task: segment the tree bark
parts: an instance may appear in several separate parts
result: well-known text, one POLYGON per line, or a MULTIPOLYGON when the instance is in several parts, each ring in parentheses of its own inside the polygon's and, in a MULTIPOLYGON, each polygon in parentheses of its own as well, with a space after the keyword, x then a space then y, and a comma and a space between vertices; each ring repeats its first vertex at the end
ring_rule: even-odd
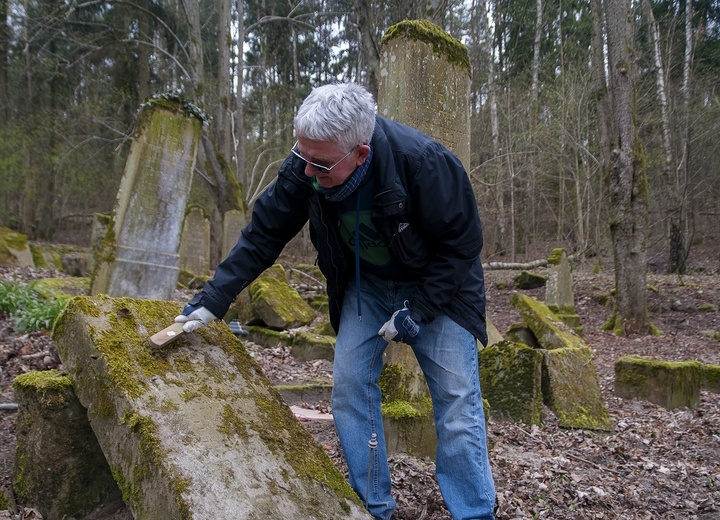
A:
POLYGON ((230 132, 228 117, 231 97, 230 68, 230 46, 231 42, 230 27, 231 0, 217 0, 218 18, 218 56, 217 91, 218 103, 215 114, 215 126, 217 145, 219 152, 228 163, 231 153, 230 132))
POLYGON ((8 65, 10 33, 10 29, 8 23, 8 0, 0 0, 0 121, 0 125, 5 125, 9 120, 10 115, 8 89, 8 65))
MULTIPOLYGON (((21 208, 20 231, 30 238, 35 238, 36 216, 37 197, 36 174, 32 159, 33 155, 28 139, 26 138, 23 145, 23 166, 24 182, 21 208)), ((23 38, 24 44, 25 75, 26 91, 24 98, 25 115, 31 115, 33 106, 33 89, 32 62, 30 52, 28 9, 30 1, 24 0, 23 38)))
MULTIPOLYGON (((138 98, 141 104, 152 95, 150 73, 150 61, 151 49, 150 45, 139 44, 137 49, 138 55, 138 74, 137 78, 138 86, 138 98)), ((148 14, 149 6, 149 0, 138 0, 138 5, 141 8, 137 15, 139 31, 138 39, 144 39, 149 42, 153 42, 153 37, 150 33, 150 15, 148 14)))
MULTIPOLYGON (((668 227, 669 256, 668 261, 668 271, 682 274, 684 270, 684 255, 685 249, 683 227, 683 205, 681 193, 682 188, 679 181, 682 165, 675 166, 672 145, 671 126, 666 85, 664 61, 662 56, 660 30, 652 9, 651 0, 643 0, 642 5, 653 52, 653 60, 656 82, 656 93, 661 110, 662 144, 664 159, 662 170, 662 178, 666 194, 665 204, 668 227)), ((681 133, 685 130, 683 125, 681 133)))
POLYGON ((616 333, 648 334, 650 330, 646 290, 646 243, 648 206, 647 181, 644 169, 643 149, 637 135, 634 93, 634 43, 632 21, 632 12, 629 0, 607 0, 607 38, 612 95, 613 133, 609 181, 610 207, 610 227, 613 243, 615 275, 615 310, 612 328, 616 333))
POLYGON ((236 0, 236 10, 238 14, 238 55, 236 98, 236 106, 234 126, 234 138, 236 165, 236 178, 241 186, 245 186, 245 166, 244 162, 245 148, 244 121, 243 87, 244 85, 244 41, 245 37, 244 14, 244 0, 236 0))
POLYGON ((360 54, 359 75, 365 74, 365 85, 375 98, 377 98, 379 83, 380 58, 379 43, 376 39, 375 32, 375 24, 372 16, 373 10, 370 0, 355 0, 355 4, 358 20, 358 28, 360 35, 360 54))
POLYGON ((536 18, 534 39, 533 52, 532 81, 531 91, 533 104, 534 104, 538 101, 539 80, 540 47, 541 43, 543 20, 543 5, 542 0, 536 0, 536 18))
POLYGON ((189 68, 194 97, 199 106, 203 107, 204 91, 204 67, 202 49, 202 41, 199 8, 199 3, 195 0, 182 0, 182 4, 188 25, 188 54, 190 59, 189 68))

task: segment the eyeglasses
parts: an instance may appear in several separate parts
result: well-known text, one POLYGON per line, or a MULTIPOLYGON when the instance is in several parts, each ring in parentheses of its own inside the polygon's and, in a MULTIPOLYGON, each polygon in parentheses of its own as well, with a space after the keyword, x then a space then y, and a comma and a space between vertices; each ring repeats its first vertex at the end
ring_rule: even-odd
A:
POLYGON ((359 145, 354 146, 344 157, 331 166, 326 166, 315 163, 310 161, 301 154, 298 150, 298 143, 297 141, 291 149, 291 153, 303 161, 312 166, 316 169, 325 174, 329 174, 335 167, 343 161, 349 156, 357 149, 359 145))

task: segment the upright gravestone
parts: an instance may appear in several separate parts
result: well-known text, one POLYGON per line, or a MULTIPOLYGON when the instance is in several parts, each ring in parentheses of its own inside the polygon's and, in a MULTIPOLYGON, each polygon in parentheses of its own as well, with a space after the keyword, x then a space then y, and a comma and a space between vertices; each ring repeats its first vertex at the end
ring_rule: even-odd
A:
POLYGON ((545 303, 562 321, 574 330, 577 334, 582 334, 582 328, 579 317, 575 312, 573 293, 573 282, 571 268, 567 253, 564 249, 559 248, 553 250, 548 259, 549 273, 546 283, 546 290, 545 303))
POLYGON ((222 259, 226 259, 230 252, 237 242, 242 230, 247 223, 244 213, 238 210, 230 210, 225 213, 223 221, 222 252, 222 259))
MULTIPOLYGON (((381 77, 378 95, 378 110, 381 116, 412 126, 442 143, 466 165, 470 162, 470 122, 468 101, 470 89, 471 72, 467 48, 461 43, 427 20, 412 20, 399 23, 389 28, 382 40, 381 57, 381 77)), ((434 428, 426 426, 426 419, 432 424, 432 410, 427 410, 428 394, 421 371, 408 346, 391 342, 385 356, 385 371, 391 371, 395 380, 406 382, 407 388, 389 392, 384 388, 384 404, 386 439, 389 452, 404 451, 432 455, 434 451, 434 428), (404 394, 409 401, 401 403, 388 402, 404 394), (397 411, 408 410, 409 416, 399 417, 397 411), (408 421, 412 418, 414 429, 408 429, 408 421)))
POLYGON ((90 294, 104 293, 113 296, 129 296, 152 299, 171 299, 179 274, 179 256, 178 251, 187 198, 195 165, 202 127, 202 117, 179 100, 157 99, 145 105, 140 113, 137 133, 130 150, 108 231, 96 258, 90 294))
POLYGON ((182 230, 180 245, 180 269, 192 274, 205 276, 209 274, 210 266, 210 241, 211 237, 210 224, 210 220, 206 217, 202 208, 198 206, 192 206, 188 212, 185 218, 182 230))

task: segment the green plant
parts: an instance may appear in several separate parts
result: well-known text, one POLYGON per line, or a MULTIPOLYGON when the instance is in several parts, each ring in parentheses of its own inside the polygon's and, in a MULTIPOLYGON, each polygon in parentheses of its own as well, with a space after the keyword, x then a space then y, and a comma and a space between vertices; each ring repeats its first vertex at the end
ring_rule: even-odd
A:
POLYGON ((14 329, 19 332, 24 333, 37 330, 51 329, 56 319, 69 300, 71 296, 59 295, 47 298, 41 295, 29 285, 22 283, 0 281, 0 311, 9 313, 14 329))

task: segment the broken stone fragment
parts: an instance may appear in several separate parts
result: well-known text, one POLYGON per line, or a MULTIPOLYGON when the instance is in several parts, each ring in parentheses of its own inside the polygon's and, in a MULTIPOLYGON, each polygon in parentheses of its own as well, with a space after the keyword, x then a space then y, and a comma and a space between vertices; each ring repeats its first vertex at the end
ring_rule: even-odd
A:
POLYGON ((593 351, 587 347, 563 348, 543 351, 543 365, 542 390, 544 402, 555 414, 561 427, 597 430, 610 430, 612 426, 601 391, 592 358, 593 351))
POLYGON ((682 407, 694 408, 698 405, 703 377, 703 368, 701 363, 697 361, 684 361, 678 362, 660 361, 638 356, 625 356, 618 359, 615 363, 615 394, 619 397, 628 399, 635 398, 657 404, 667 409, 682 407))
POLYGON ((535 335, 540 346, 545 349, 586 347, 584 340, 559 319, 546 305, 522 293, 515 293, 512 298, 511 303, 519 312, 525 323, 535 335))
POLYGON ((542 351, 524 345, 505 340, 491 347, 487 347, 480 352, 479 369, 483 397, 488 401, 493 419, 520 422, 527 424, 540 424, 543 400, 541 391, 542 351))
POLYGON ((88 421, 87 413, 75 395, 71 377, 56 370, 44 371, 35 371, 20 375, 12 383, 19 404, 16 454, 13 475, 14 489, 16 501, 23 506, 36 508, 45 518, 65 518, 85 516, 99 505, 119 501, 121 494, 88 421))
POLYGON ((180 312, 180 305, 172 302, 98 296, 73 298, 55 325, 54 338, 64 364, 74 382, 77 396, 88 411, 90 423, 129 508, 137 519, 184 518, 244 519, 288 519, 369 518, 342 474, 296 419, 241 343, 223 323, 217 322, 185 336, 165 349, 150 349, 148 337, 164 327, 180 312))

